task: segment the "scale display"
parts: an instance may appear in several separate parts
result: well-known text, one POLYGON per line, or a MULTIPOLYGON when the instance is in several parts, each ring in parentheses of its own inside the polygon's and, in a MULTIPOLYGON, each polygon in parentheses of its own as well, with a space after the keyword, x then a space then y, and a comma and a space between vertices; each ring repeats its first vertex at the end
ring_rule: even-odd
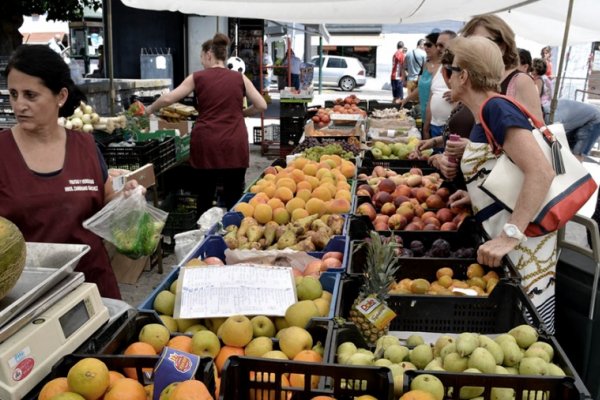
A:
POLYGON ((65 355, 71 353, 81 345, 109 319, 109 313, 101 298, 96 285, 88 283, 81 283, 77 288, 66 294, 56 303, 32 320, 0 345, 0 400, 14 400, 21 399, 45 377, 49 374, 53 365, 65 355))

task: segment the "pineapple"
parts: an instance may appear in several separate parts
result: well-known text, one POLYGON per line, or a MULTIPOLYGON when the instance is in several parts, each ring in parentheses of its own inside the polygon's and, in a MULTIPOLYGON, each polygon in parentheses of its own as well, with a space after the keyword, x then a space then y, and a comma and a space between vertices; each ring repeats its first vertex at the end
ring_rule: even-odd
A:
POLYGON ((386 334, 389 329, 389 324, 383 329, 379 328, 365 317, 363 314, 356 309, 357 305, 367 297, 373 295, 386 306, 390 288, 395 282, 394 274, 400 266, 395 266, 396 260, 396 250, 399 245, 393 236, 389 239, 383 238, 375 231, 371 231, 369 240, 359 247, 366 245, 367 247, 366 268, 364 274, 364 282, 360 289, 360 293, 354 302, 350 311, 350 319, 356 326, 369 344, 375 344, 378 338, 386 334))

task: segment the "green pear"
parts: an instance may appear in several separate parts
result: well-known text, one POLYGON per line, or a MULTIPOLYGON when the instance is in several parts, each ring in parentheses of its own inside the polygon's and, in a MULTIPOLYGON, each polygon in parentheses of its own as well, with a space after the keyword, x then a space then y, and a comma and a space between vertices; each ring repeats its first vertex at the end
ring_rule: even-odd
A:
POLYGON ((175 294, 167 290, 161 290, 157 295, 154 300, 153 305, 154 310, 161 314, 172 316, 174 311, 175 303, 175 294))
POLYGON ((408 370, 415 370, 417 369, 416 366, 412 363, 408 361, 404 361, 399 364, 405 371, 408 370))
POLYGON ((159 317, 164 325, 168 328, 170 332, 177 332, 178 330, 177 322, 172 316, 164 315, 159 315, 159 317))
POLYGON ((546 375, 553 376, 566 376, 566 374, 562 368, 557 365, 553 363, 548 363, 548 374, 546 375))
POLYGON ((434 345, 434 349, 433 349, 435 357, 436 356, 440 356, 441 354, 442 349, 447 345, 451 343, 454 343, 455 339, 452 337, 448 335, 443 335, 439 337, 438 337, 434 345))
POLYGON ((547 361, 549 362, 553 360, 554 355, 554 351, 553 347, 549 343, 538 341, 536 342, 535 342, 529 346, 528 350, 532 348, 541 348, 545 350, 548 354, 549 358, 547 361))
POLYGON ((410 385, 410 390, 422 390, 431 393, 436 400, 443 400, 445 394, 445 390, 443 385, 440 379, 433 375, 429 374, 421 374, 413 379, 410 385))
POLYGON ((205 330, 209 329, 208 328, 201 324, 194 324, 187 328, 184 332, 186 334, 193 334, 198 331, 205 330))
POLYGON ((496 364, 495 358, 489 351, 482 347, 478 347, 473 351, 469 357, 468 362, 468 368, 475 368, 484 373, 489 374, 494 373, 496 364))
POLYGON ((443 370, 442 364, 442 360, 440 357, 436 357, 428 363, 423 369, 426 370, 443 370))
POLYGON ((406 342, 408 347, 414 347, 421 344, 424 344, 425 342, 422 336, 414 334, 408 337, 406 342))
POLYGON ((169 329, 165 326, 161 324, 157 323, 151 323, 143 326, 139 333, 138 337, 139 341, 147 343, 151 345, 159 355, 161 353, 164 347, 170 339, 170 333, 169 329))
POLYGON ((399 345, 392 345, 387 348, 384 353, 384 358, 388 359, 393 363, 399 363, 405 360, 408 356, 410 351, 407 347, 399 345))
POLYGON ((384 335, 376 340, 376 344, 375 355, 380 358, 384 354, 388 347, 395 345, 401 345, 399 338, 395 336, 391 335, 384 335))
POLYGON ((521 360, 519 367, 519 375, 547 375, 548 371, 548 363, 544 360, 538 357, 526 357, 521 360))
POLYGON ((454 352, 446 355, 443 359, 443 363, 442 365, 444 369, 449 372, 461 372, 468 368, 468 359, 465 357, 461 357, 458 353, 454 352))
POLYGON ((481 334, 479 338, 480 343, 480 347, 481 347, 489 351, 494 357, 495 361, 497 365, 503 364, 504 354, 500 345, 490 338, 481 334))
POLYGON ((372 365, 374 362, 374 357, 372 354, 368 354, 361 352, 357 352, 352 355, 348 360, 348 365, 354 365, 365 366, 372 365))
MULTIPOLYGON (((464 386, 460 390, 459 394, 459 398, 464 400, 468 399, 472 399, 482 395, 485 389, 484 387, 464 386)), ((469 368, 462 372, 467 373, 481 373, 481 371, 475 368, 469 368)))
POLYGON ((245 356, 262 357, 266 353, 273 350, 273 342, 271 338, 263 336, 260 336, 253 339, 245 346, 244 350, 245 356))
POLYGON ((530 346, 524 353, 524 357, 538 357, 542 359, 547 362, 551 362, 550 357, 548 353, 541 347, 532 347, 530 346))
POLYGON ((454 342, 452 343, 450 343, 443 347, 441 351, 440 352, 440 356, 442 359, 445 358, 446 355, 456 352, 456 343, 454 342))
POLYGON ((302 278, 296 285, 296 289, 298 300, 313 300, 321 297, 323 290, 322 285, 319 279, 315 277, 311 276, 301 277, 302 278))
POLYGON ((512 329, 508 332, 510 335, 514 336, 519 346, 524 349, 528 348, 532 344, 537 341, 538 337, 538 332, 532 327, 528 325, 524 324, 516 327, 512 329))
POLYGON ((409 360, 419 369, 423 369, 427 364, 433 360, 433 351, 430 345, 426 344, 421 344, 412 349, 409 354, 409 360))
POLYGON ((383 366, 387 367, 393 364, 389 359, 383 358, 379 358, 381 359, 377 359, 373 364, 375 366, 383 366))
POLYGON ((494 341, 499 344, 501 344, 502 341, 507 340, 512 342, 516 344, 517 343, 515 337, 506 333, 504 333, 494 338, 494 341))
POLYGON ((477 334, 465 332, 458 335, 456 342, 456 350, 460 356, 465 357, 471 354, 479 345, 479 339, 477 334))
POLYGON ((288 325, 291 326, 306 327, 309 322, 312 318, 319 317, 319 311, 315 303, 311 300, 302 300, 288 307, 285 314, 285 319, 288 325))
POLYGON ((519 373, 518 366, 515 366, 511 367, 505 367, 506 370, 508 374, 513 375, 519 375, 519 373))
POLYGON ((523 355, 517 343, 509 340, 504 340, 499 343, 504 355, 503 366, 510 367, 517 366, 523 357, 523 355))

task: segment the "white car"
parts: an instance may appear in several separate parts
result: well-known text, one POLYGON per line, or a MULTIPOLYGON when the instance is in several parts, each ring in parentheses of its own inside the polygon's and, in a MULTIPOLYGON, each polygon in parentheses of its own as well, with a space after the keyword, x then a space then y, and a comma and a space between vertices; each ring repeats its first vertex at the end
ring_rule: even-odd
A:
MULTIPOLYGON (((356 87, 364 86, 366 82, 366 69, 358 58, 340 56, 324 55, 322 58, 322 82, 323 86, 338 86, 344 91, 351 91, 356 87)), ((319 56, 316 56, 311 59, 311 62, 314 66, 313 84, 317 87, 319 79, 319 56)))

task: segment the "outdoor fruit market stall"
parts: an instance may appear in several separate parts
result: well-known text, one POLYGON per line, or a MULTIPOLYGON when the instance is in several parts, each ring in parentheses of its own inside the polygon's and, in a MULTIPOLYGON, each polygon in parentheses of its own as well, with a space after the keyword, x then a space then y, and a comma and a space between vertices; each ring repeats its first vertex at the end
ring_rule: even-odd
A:
MULTIPOLYGON (((277 160, 248 186, 243 196, 192 248, 136 309, 121 301, 104 299, 72 269, 87 250, 85 246, 25 243, 8 221, 0 234, 16 239, 18 254, 0 246, 0 253, 15 258, 7 262, 23 271, 0 301, 0 398, 5 400, 69 398, 102 399, 399 399, 592 399, 589 374, 581 374, 589 365, 578 359, 576 368, 552 331, 546 327, 522 286, 520 273, 507 258, 498 269, 477 263, 477 248, 488 238, 467 208, 448 207, 448 198, 461 184, 446 181, 421 157, 403 157, 414 141, 403 124, 411 120, 401 112, 375 110, 357 114, 370 119, 373 113, 398 119, 391 141, 374 140, 365 155, 365 136, 357 141, 305 138, 286 159, 277 160), (67 391, 81 397, 55 397, 67 391)), ((161 146, 171 141, 175 158, 178 133, 166 130, 137 134, 137 139, 158 140, 159 156, 167 154, 161 146)), ((83 103, 81 112, 62 122, 74 126, 103 123, 83 103)), ((322 112, 315 124, 338 118, 322 112)))

